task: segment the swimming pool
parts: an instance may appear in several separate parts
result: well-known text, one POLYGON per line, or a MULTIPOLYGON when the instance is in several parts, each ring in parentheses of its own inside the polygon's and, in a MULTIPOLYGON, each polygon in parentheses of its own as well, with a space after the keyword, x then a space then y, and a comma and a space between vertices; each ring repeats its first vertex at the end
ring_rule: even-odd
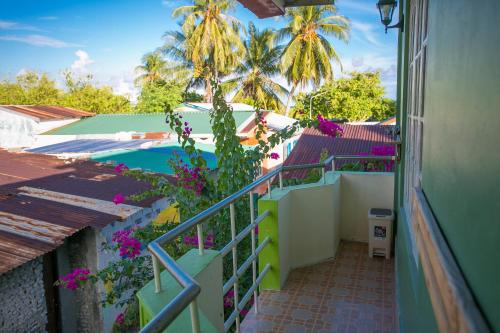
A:
MULTIPOLYGON (((185 162, 189 163, 187 155, 179 145, 175 144, 167 144, 145 149, 127 149, 94 154, 90 158, 95 161, 102 162, 112 161, 117 164, 122 162, 130 168, 140 168, 147 171, 169 174, 173 174, 173 170, 167 161, 171 160, 177 154, 185 162)), ((202 155, 206 160, 209 168, 215 168, 217 164, 217 160, 214 151, 215 147, 213 145, 203 144, 198 144, 195 146, 203 151, 202 155)))

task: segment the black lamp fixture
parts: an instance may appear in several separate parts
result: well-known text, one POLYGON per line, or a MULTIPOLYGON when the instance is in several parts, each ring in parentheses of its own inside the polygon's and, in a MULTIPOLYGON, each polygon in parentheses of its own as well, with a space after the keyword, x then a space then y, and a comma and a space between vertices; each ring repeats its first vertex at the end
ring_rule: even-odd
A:
POLYGON ((381 22, 385 27, 385 31, 387 34, 387 30, 391 28, 400 28, 403 32, 404 22, 404 17, 402 17, 400 21, 396 24, 391 26, 390 24, 392 20, 395 9, 397 6, 397 0, 379 0, 377 4, 378 9, 380 13, 381 22))

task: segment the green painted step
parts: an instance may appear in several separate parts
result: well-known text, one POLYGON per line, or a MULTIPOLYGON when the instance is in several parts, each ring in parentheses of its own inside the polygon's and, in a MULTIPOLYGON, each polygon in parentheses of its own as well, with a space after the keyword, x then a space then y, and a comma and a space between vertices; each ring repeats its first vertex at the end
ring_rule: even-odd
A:
MULTIPOLYGON (((155 294, 155 289, 154 280, 152 280, 143 287, 136 295, 139 301, 140 321, 141 328, 145 326, 166 304, 170 303, 172 299, 180 293, 182 289, 176 280, 165 270, 161 274, 162 292, 155 294)), ((188 274, 196 279, 196 277, 215 257, 219 255, 219 251, 209 250, 205 250, 204 255, 200 256, 197 249, 192 249, 179 259, 177 262, 188 274)), ((191 320, 189 306, 175 319, 165 332, 170 333, 180 333, 191 332, 191 320)), ((207 318, 199 308, 200 324, 201 332, 206 333, 215 333, 219 331, 214 326, 207 318)))

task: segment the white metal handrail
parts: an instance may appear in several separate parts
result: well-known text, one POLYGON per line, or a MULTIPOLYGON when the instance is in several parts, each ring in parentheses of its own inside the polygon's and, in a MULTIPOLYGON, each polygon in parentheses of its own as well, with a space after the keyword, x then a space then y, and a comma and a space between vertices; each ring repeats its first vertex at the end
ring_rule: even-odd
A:
POLYGON ((255 311, 258 312, 257 301, 257 288, 270 268, 269 262, 257 276, 257 261, 258 255, 271 240, 267 237, 257 248, 255 230, 259 223, 263 221, 270 211, 266 211, 255 218, 252 191, 261 184, 267 183, 269 199, 271 195, 271 182, 274 177, 279 176, 279 188, 283 189, 283 172, 305 169, 322 168, 322 181, 326 184, 325 169, 331 165, 332 170, 335 170, 335 160, 396 160, 398 156, 331 156, 321 163, 287 166, 282 166, 260 177, 250 184, 202 212, 186 221, 170 231, 151 242, 148 247, 152 257, 154 274, 155 288, 156 293, 161 292, 160 263, 184 289, 147 324, 142 328, 141 333, 162 332, 186 307, 190 306, 193 333, 199 333, 200 329, 198 309, 196 298, 201 290, 197 282, 187 273, 177 263, 162 247, 196 226, 198 238, 198 250, 200 255, 204 255, 203 223, 229 205, 230 210, 231 230, 231 241, 220 252, 224 256, 232 252, 233 266, 233 273, 222 289, 224 294, 233 287, 234 293, 234 310, 224 324, 225 332, 236 322, 236 331, 239 332, 239 314, 253 294, 255 302, 255 311), (250 203, 250 224, 236 235, 235 216, 235 202, 249 193, 250 203), (239 268, 238 266, 237 257, 237 246, 250 232, 252 253, 239 268), (252 265, 252 285, 240 301, 238 291, 238 278, 252 265))

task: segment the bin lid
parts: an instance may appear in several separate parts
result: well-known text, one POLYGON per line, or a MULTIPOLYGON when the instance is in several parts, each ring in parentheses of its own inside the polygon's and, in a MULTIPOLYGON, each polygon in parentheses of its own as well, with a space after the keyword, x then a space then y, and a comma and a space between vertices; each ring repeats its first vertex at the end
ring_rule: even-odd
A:
POLYGON ((391 209, 379 208, 371 208, 369 211, 369 218, 373 218, 392 219, 393 217, 393 212, 391 209))

